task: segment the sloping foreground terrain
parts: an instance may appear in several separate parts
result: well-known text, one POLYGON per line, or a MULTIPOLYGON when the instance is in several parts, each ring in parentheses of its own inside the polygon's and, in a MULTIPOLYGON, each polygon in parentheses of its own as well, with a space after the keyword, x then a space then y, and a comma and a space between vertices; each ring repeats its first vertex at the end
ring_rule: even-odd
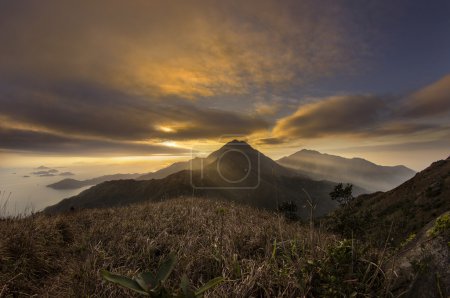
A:
POLYGON ((355 240, 345 240, 320 230, 310 230, 308 225, 288 222, 280 215, 232 203, 213 200, 181 198, 158 203, 143 203, 125 207, 101 209, 90 209, 51 216, 40 213, 23 219, 0 219, 0 296, 26 296, 31 295, 57 297, 117 297, 136 296, 133 292, 103 281, 98 272, 102 269, 131 277, 139 272, 153 270, 172 252, 179 260, 172 275, 168 281, 168 287, 175 287, 183 274, 187 275, 193 286, 197 287, 212 278, 220 276, 225 277, 225 282, 205 294, 210 297, 347 297, 365 296, 378 297, 389 295, 391 282, 386 280, 380 269, 389 254, 387 250, 379 251, 355 240))
POLYGON ((366 233, 377 239, 386 239, 387 233, 396 236, 392 238, 394 242, 407 236, 412 233, 416 233, 423 227, 442 213, 450 210, 450 157, 445 160, 436 161, 424 170, 418 173, 411 179, 394 189, 387 192, 380 192, 368 195, 363 195, 359 197, 352 202, 353 209, 352 213, 354 217, 360 215, 366 218, 370 225, 366 233))
POLYGON ((418 232, 411 235, 401 246, 399 250, 392 259, 384 264, 384 271, 388 277, 394 277, 391 289, 395 292, 404 293, 409 297, 447 297, 450 293, 450 211, 445 213, 433 220, 418 232))
MULTIPOLYGON (((144 201, 158 201, 183 195, 188 196, 220 198, 249 205, 256 207, 275 210, 282 202, 293 201, 300 207, 307 206, 308 194, 317 206, 315 210, 316 215, 323 215, 337 208, 337 203, 329 198, 329 194, 335 186, 334 182, 313 180, 279 165, 268 157, 254 149, 244 142, 233 141, 214 152, 206 159, 204 167, 192 171, 186 170, 170 175, 166 178, 140 181, 134 180, 122 180, 105 182, 82 192, 78 195, 64 200, 57 204, 46 208, 45 212, 50 213, 63 212, 72 209, 107 207, 123 205, 144 201)), ((299 208, 299 215, 305 219, 310 212, 304 208, 299 208)), ((354 187, 357 193, 364 192, 360 188, 354 187)))
POLYGON ((289 156, 281 158, 277 162, 282 165, 289 168, 294 169, 307 176, 313 179, 350 183, 361 187, 371 192, 380 191, 386 191, 396 187, 414 176, 415 172, 404 166, 381 166, 360 158, 353 158, 351 159, 327 154, 323 154, 317 151, 304 149, 289 156))

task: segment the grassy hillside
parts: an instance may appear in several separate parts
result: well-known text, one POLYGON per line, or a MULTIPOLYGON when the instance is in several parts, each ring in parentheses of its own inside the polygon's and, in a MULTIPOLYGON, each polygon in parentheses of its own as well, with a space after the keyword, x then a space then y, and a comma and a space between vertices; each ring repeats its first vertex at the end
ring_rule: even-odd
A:
MULTIPOLYGON (((397 243, 412 233, 417 233, 422 227, 442 213, 450 210, 450 158, 434 162, 426 169, 418 173, 411 179, 394 189, 387 192, 380 192, 368 195, 362 195, 352 202, 353 207, 350 211, 352 217, 359 218, 368 223, 364 228, 361 223, 362 232, 381 242, 385 239, 388 233, 394 236, 392 242, 397 243)), ((348 215, 339 210, 336 213, 344 217, 348 215)))
MULTIPOLYGON (((176 254, 178 261, 174 273, 168 280, 167 289, 176 289, 181 276, 186 275, 195 289, 217 276, 224 278, 226 282, 207 292, 206 296, 217 297, 397 297, 406 293, 410 297, 445 297, 450 291, 450 245, 449 189, 450 183, 450 159, 436 162, 397 188, 387 192, 361 196, 322 220, 298 222, 287 221, 281 214, 249 207, 248 201, 233 202, 217 199, 206 199, 181 197, 160 202, 141 202, 126 206, 100 209, 81 209, 52 215, 41 213, 24 218, 0 218, 0 298, 32 295, 64 297, 68 296, 119 297, 137 295, 101 279, 100 270, 105 269, 113 273, 132 277, 144 271, 155 270, 171 255, 176 254)), ((138 181, 125 180, 103 184, 113 188, 104 190, 119 201, 128 184, 138 181)), ((180 184, 179 175, 171 175, 174 184, 164 184, 160 191, 174 191, 171 196, 176 197, 179 190, 170 187, 180 184)), ((306 215, 309 210, 300 205, 302 212, 306 215)), ((145 183, 154 183, 163 180, 152 180, 145 183)), ((134 192, 146 192, 145 187, 134 192)))
POLYGON ((316 229, 310 229, 308 224, 288 222, 280 215, 236 204, 200 199, 179 198, 158 203, 147 203, 117 208, 84 210, 51 216, 40 214, 21 219, 0 219, 0 296, 30 295, 64 297, 70 296, 115 297, 131 296, 136 294, 100 279, 99 270, 104 269, 131 277, 140 272, 155 269, 171 252, 176 254, 179 261, 169 281, 169 287, 174 286, 185 273, 194 286, 199 286, 213 277, 223 276, 226 282, 206 293, 208 297, 272 297, 283 296, 334 297, 356 295, 379 296, 390 292, 379 268, 386 258, 387 250, 379 251, 365 247, 357 241, 344 240, 322 231, 316 222, 316 229))

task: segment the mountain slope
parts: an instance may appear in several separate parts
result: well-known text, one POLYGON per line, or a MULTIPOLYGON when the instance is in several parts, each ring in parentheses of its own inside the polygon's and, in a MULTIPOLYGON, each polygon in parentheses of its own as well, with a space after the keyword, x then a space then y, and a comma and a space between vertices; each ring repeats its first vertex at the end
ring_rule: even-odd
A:
POLYGON ((221 198, 261 208, 276 209, 281 202, 288 201, 296 201, 300 208, 300 216, 307 217, 308 211, 302 206, 307 205, 307 196, 304 191, 305 189, 313 199, 317 205, 315 212, 319 216, 337 208, 336 202, 330 200, 329 193, 333 188, 335 183, 327 181, 315 181, 299 175, 295 172, 279 165, 244 142, 234 141, 227 144, 209 156, 203 168, 192 171, 185 170, 170 175, 163 179, 143 180, 127 180, 111 181, 100 184, 82 192, 77 196, 72 197, 44 210, 50 213, 68 210, 72 207, 77 208, 87 208, 106 207, 129 204, 141 201, 157 201, 182 195, 221 198))
POLYGON ((381 166, 360 158, 356 158, 350 159, 322 153, 316 151, 304 149, 286 157, 281 158, 277 162, 283 166, 297 170, 301 173, 314 179, 321 179, 340 182, 352 183, 370 191, 387 191, 399 185, 414 176, 415 172, 407 167, 401 166, 381 166))
POLYGON ((142 174, 115 174, 111 175, 107 175, 85 180, 80 180, 68 178, 46 186, 55 189, 76 189, 81 187, 95 185, 107 181, 123 179, 134 179, 140 176, 142 174))
POLYGON ((193 160, 177 162, 156 171, 144 174, 117 174, 102 176, 90 179, 83 180, 69 179, 64 179, 55 183, 46 186, 55 189, 75 189, 80 188, 86 186, 90 186, 98 184, 103 182, 112 180, 129 179, 144 180, 157 179, 161 179, 166 177, 177 172, 184 170, 194 169, 199 167, 201 160, 200 158, 194 158, 193 160))
POLYGON ((449 297, 450 291, 450 247, 449 243, 450 239, 450 212, 446 212, 425 225, 422 229, 418 230, 414 237, 408 237, 409 242, 404 243, 393 258, 382 267, 388 278, 393 280, 391 288, 395 297, 401 296, 408 297, 449 297), (442 224, 446 222, 446 228, 442 224))
POLYGON ((450 157, 445 160, 436 161, 424 170, 418 173, 411 179, 394 189, 387 192, 380 192, 368 195, 361 195, 352 202, 356 213, 371 212, 373 220, 374 232, 375 233, 384 231, 384 235, 388 232, 397 239, 402 239, 412 232, 416 232, 439 215, 450 210, 450 157))
POLYGON ((198 164, 200 159, 193 159, 193 160, 177 162, 170 165, 154 172, 151 172, 140 176, 135 179, 137 180, 141 180, 160 179, 164 178, 179 171, 188 170, 193 166, 193 168, 198 167, 198 164))

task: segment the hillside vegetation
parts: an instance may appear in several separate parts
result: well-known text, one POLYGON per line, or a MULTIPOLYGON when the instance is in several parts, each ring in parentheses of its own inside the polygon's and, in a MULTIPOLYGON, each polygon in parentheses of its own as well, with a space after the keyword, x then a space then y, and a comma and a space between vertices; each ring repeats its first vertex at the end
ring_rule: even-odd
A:
POLYGON ((342 209, 336 212, 340 217, 358 219, 361 221, 358 229, 362 235, 372 239, 383 245, 388 233, 390 232, 393 244, 397 244, 411 233, 416 233, 423 227, 442 213, 450 210, 450 158, 434 162, 426 169, 418 173, 412 178, 396 188, 386 192, 379 192, 372 194, 361 196, 352 201, 352 207, 347 213, 342 209))
POLYGON ((5 219, 0 221, 0 296, 25 296, 30 295, 64 297, 70 296, 119 297, 137 295, 128 290, 102 280, 98 271, 102 269, 131 277, 142 271, 154 270, 170 253, 174 253, 179 260, 173 274, 168 281, 170 286, 175 286, 183 274, 187 274, 193 286, 198 287, 212 278, 220 276, 225 277, 225 282, 205 294, 212 297, 302 297, 331 297, 357 295, 372 296, 383 296, 390 292, 389 286, 379 268, 386 258, 388 251, 371 249, 354 240, 346 240, 322 231, 318 222, 314 230, 302 223, 286 221, 281 215, 232 203, 201 199, 181 198, 158 203, 143 203, 125 207, 77 211, 51 216, 40 214, 21 219, 5 219))

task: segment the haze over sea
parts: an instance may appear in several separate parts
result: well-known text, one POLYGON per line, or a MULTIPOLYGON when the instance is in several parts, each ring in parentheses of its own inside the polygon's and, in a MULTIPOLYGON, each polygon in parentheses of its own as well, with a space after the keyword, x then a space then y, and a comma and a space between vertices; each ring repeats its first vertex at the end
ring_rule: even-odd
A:
POLYGON ((40 168, 35 166, 31 167, 0 167, 0 215, 12 215, 27 214, 41 210, 46 207, 54 204, 65 198, 73 196, 90 187, 88 186, 82 188, 67 190, 55 190, 46 186, 66 178, 81 180, 93 178, 105 175, 120 173, 145 173, 153 171, 173 162, 173 159, 166 160, 165 158, 157 161, 145 161, 111 164, 73 164, 52 166, 52 164, 47 164, 43 165, 46 169, 40 168), (53 176, 43 176, 32 174, 41 171, 47 171, 52 169, 58 171, 53 173, 53 176), (68 172, 74 175, 60 175, 68 172))
POLYGON ((33 211, 38 211, 47 206, 59 202, 61 199, 75 195, 88 187, 72 190, 55 190, 45 186, 65 178, 60 176, 43 177, 30 174, 34 169, 32 168, 26 168, 16 169, 4 168, 0 170, 0 201, 2 206, 6 203, 6 209, 1 211, 9 215, 27 214, 33 211))

